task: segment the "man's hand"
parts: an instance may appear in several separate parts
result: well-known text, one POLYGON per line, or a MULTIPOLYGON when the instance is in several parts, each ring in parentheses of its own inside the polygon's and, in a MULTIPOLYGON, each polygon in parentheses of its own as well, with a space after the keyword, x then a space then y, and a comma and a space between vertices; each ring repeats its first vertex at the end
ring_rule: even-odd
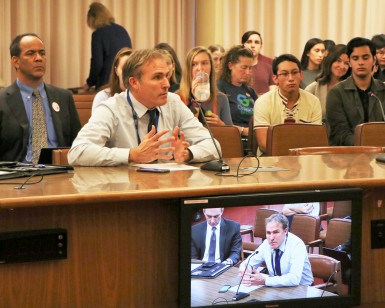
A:
POLYGON ((158 159, 171 159, 172 155, 166 153, 174 151, 174 147, 165 147, 161 148, 162 145, 166 143, 174 143, 175 137, 174 136, 161 140, 159 139, 170 131, 167 129, 157 133, 155 133, 155 126, 152 126, 151 131, 145 135, 142 141, 139 146, 130 150, 129 158, 129 162, 135 162, 146 163, 154 161, 158 159))
POLYGON ((257 285, 265 285, 265 280, 264 276, 255 270, 255 272, 253 273, 245 273, 242 283, 243 284, 246 286, 257 285))
POLYGON ((186 140, 185 142, 185 137, 183 132, 179 130, 179 127, 175 127, 173 131, 173 135, 172 148, 174 152, 174 160, 179 163, 185 162, 191 160, 192 158, 191 152, 187 149, 190 145, 186 140))

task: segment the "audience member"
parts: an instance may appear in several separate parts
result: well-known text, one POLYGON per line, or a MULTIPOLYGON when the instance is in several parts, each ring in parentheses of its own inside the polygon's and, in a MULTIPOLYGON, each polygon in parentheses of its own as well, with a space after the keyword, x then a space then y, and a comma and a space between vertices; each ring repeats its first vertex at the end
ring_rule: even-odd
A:
POLYGON ((96 107, 100 105, 101 102, 105 101, 110 97, 114 96, 117 93, 119 93, 125 90, 124 83, 122 79, 122 69, 125 62, 129 56, 132 52, 132 49, 125 47, 124 46, 117 54, 114 59, 113 65, 111 70, 109 82, 106 88, 98 92, 95 96, 93 102, 92 109, 92 113, 96 107))
POLYGON ((347 44, 347 53, 350 65, 352 71, 352 75, 332 88, 327 95, 326 110, 327 121, 330 127, 329 136, 329 141, 330 145, 339 145, 350 146, 354 145, 354 132, 356 125, 367 122, 380 121, 384 121, 384 117, 382 109, 385 109, 385 84, 372 78, 372 69, 375 62, 376 47, 371 40, 364 38, 356 37, 347 44))
POLYGON ((332 48, 336 45, 334 41, 329 39, 325 39, 327 40, 323 40, 324 45, 325 47, 324 58, 328 56, 329 53, 331 48, 332 48))
POLYGON ((282 214, 286 216, 288 220, 290 226, 294 215, 299 214, 307 214, 313 216, 319 216, 320 212, 320 203, 318 202, 311 202, 309 203, 303 203, 285 204, 283 208, 282 209, 282 214))
POLYGON ((176 83, 180 84, 182 76, 182 67, 175 51, 169 44, 165 43, 160 43, 155 46, 155 49, 161 49, 166 50, 172 55, 174 64, 175 65, 175 69, 176 83))
POLYGON ((376 73, 374 74, 374 78, 382 81, 385 82, 385 34, 380 34, 372 37, 372 42, 375 44, 376 48, 376 58, 378 62, 378 69, 376 73))
POLYGON ((167 64, 169 68, 169 72, 167 76, 168 79, 170 84, 169 92, 175 92, 179 89, 180 85, 176 80, 175 67, 174 59, 173 58, 169 51, 164 49, 157 49, 164 53, 167 59, 167 64))
MULTIPOLYGON (((253 88, 248 86, 250 81, 253 62, 253 55, 250 49, 246 48, 241 45, 237 45, 229 49, 224 56, 222 63, 222 67, 220 79, 217 83, 219 90, 228 96, 233 124, 237 126, 240 131, 242 138, 247 138, 249 121, 253 114, 254 103, 258 96, 257 95, 253 88)), ((246 150, 247 146, 244 147, 246 150)))
POLYGON ((242 42, 243 46, 249 48, 253 53, 253 61, 252 80, 252 84, 255 91, 260 95, 269 91, 274 84, 272 77, 272 59, 271 59, 260 54, 260 51, 262 47, 262 38, 259 32, 255 31, 249 31, 244 33, 242 37, 242 42))
POLYGON ((154 161, 158 159, 173 159, 177 162, 197 162, 218 159, 218 155, 208 132, 193 115, 176 94, 168 92, 169 84, 167 77, 169 70, 167 63, 167 59, 163 53, 155 49, 136 50, 130 55, 123 67, 122 77, 127 90, 102 103, 92 115, 88 123, 81 129, 68 154, 68 160, 71 165, 108 166, 132 163, 145 163, 154 161))
POLYGON ((321 73, 317 76, 315 81, 308 85, 305 89, 307 91, 318 97, 320 101, 322 110, 322 119, 323 123, 326 123, 326 97, 328 92, 340 81, 347 78, 349 73, 349 62, 348 57, 346 53, 346 45, 340 44, 330 49, 328 57, 324 59, 321 68, 321 73))
POLYGON ((81 126, 72 95, 69 91, 48 84, 43 81, 46 70, 46 50, 42 41, 35 33, 25 33, 15 37, 11 43, 10 48, 11 61, 16 73, 16 82, 0 91, 0 161, 16 161, 36 164, 42 147, 70 147, 81 126))
MULTIPOLYGON (((273 71, 273 78, 277 88, 270 91, 260 97, 254 107, 254 126, 266 126, 287 123, 303 123, 322 124, 322 116, 321 105, 319 99, 305 90, 300 89, 300 83, 303 77, 303 73, 300 68, 300 62, 296 57, 290 54, 283 54, 274 59, 272 67, 273 71)), ((257 140, 260 151, 265 152, 266 148, 267 128, 257 130, 257 140)))
POLYGON ((288 231, 288 220, 283 214, 273 214, 265 220, 266 232, 266 238, 261 245, 257 248, 258 253, 253 255, 242 262, 239 268, 239 275, 242 276, 248 262, 248 267, 242 281, 246 286, 257 285, 264 285, 274 287, 279 287, 303 285, 312 285, 313 281, 313 275, 305 244, 300 238, 288 231), (269 276, 265 278, 257 269, 264 261, 267 268, 269 276))
POLYGON ((325 48, 324 44, 322 40, 318 38, 311 38, 305 45, 304 50, 302 54, 301 61, 301 68, 304 72, 301 84, 301 88, 304 89, 311 83, 314 81, 317 76, 321 71, 321 64, 323 60, 324 56, 325 48))
POLYGON ((193 47, 187 54, 183 70, 183 73, 180 90, 176 93, 180 95, 182 100, 200 120, 202 116, 199 111, 197 104, 199 104, 205 116, 206 121, 208 124, 223 125, 232 125, 229 102, 227 96, 217 90, 217 88, 213 60, 209 51, 205 47, 193 47), (193 88, 197 85, 194 82, 196 74, 202 71, 208 74, 210 78, 210 97, 207 101, 199 103, 194 101, 193 88))
POLYGON ((191 252, 191 259, 198 259, 207 262, 225 263, 231 265, 231 266, 237 264, 241 257, 242 241, 240 230, 240 224, 234 221, 222 218, 224 208, 208 208, 203 210, 206 220, 192 227, 191 252))
POLYGON ((97 90, 108 83, 109 78, 113 62, 115 56, 121 48, 126 47, 131 48, 132 46, 130 37, 127 31, 121 26, 115 23, 115 20, 110 11, 102 4, 98 2, 93 2, 90 6, 87 15, 87 25, 93 30, 91 42, 91 59, 90 72, 85 85, 84 86, 84 90, 88 91, 92 86, 97 90))
POLYGON ((211 52, 214 64, 215 74, 216 72, 216 76, 218 79, 220 75, 221 65, 221 61, 225 53, 225 49, 220 45, 219 44, 215 44, 213 45, 209 45, 207 49, 211 52))

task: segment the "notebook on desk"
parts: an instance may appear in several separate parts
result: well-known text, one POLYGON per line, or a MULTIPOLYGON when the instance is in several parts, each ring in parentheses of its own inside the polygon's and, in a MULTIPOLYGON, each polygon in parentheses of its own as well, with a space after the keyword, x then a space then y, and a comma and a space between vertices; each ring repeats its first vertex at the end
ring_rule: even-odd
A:
POLYGON ((56 147, 52 148, 42 148, 40 154, 38 162, 38 164, 52 164, 53 160, 53 152, 54 150, 63 149, 69 149, 69 147, 56 147))
POLYGON ((34 175, 38 176, 39 175, 45 175, 62 173, 66 173, 73 170, 73 167, 69 166, 63 166, 43 165, 39 166, 41 167, 36 167, 32 165, 21 164, 15 162, 13 165, 3 166, 0 165, 0 180, 24 177, 28 177, 34 175))
POLYGON ((191 270, 191 277, 194 278, 215 278, 230 268, 230 265, 226 264, 218 263, 213 264, 212 266, 207 266, 205 263, 191 270))

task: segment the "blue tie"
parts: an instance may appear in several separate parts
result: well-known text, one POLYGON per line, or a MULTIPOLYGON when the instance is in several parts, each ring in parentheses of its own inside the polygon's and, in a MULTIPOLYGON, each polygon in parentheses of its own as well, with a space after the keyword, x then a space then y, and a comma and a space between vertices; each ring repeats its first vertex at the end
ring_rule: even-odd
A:
POLYGON ((158 114, 158 110, 155 108, 151 110, 148 110, 147 112, 149 115, 150 119, 149 120, 148 127, 148 131, 149 133, 152 127, 152 125, 154 125, 156 130, 157 130, 157 127, 156 118, 158 114))
POLYGON ((280 251, 279 249, 275 249, 275 273, 277 276, 281 276, 280 259, 280 251))
POLYGON ((216 235, 215 233, 216 227, 213 227, 212 229, 212 233, 210 241, 209 252, 209 262, 214 262, 215 260, 216 242, 216 235))

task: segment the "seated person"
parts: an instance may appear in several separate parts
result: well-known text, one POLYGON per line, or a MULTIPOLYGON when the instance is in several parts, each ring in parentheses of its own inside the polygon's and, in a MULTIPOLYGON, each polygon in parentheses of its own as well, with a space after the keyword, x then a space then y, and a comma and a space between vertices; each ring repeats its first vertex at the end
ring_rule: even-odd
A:
POLYGON ((240 260, 242 245, 242 240, 240 232, 240 224, 234 221, 222 218, 224 208, 209 208, 203 210, 206 220, 192 227, 191 254, 191 259, 198 259, 207 262, 225 263, 231 265, 235 265, 240 260))
POLYGON ((160 50, 145 49, 135 51, 129 56, 124 65, 122 75, 127 90, 100 104, 94 111, 88 123, 81 130, 73 143, 68 155, 69 163, 75 165, 100 166, 113 166, 132 163, 143 163, 152 162, 158 159, 173 160, 178 163, 185 162, 200 162, 218 159, 218 154, 209 133, 182 102, 179 96, 168 91, 170 85, 167 77, 169 72, 166 56, 160 50))
POLYGON ((257 140, 260 152, 266 152, 267 132, 267 127, 271 125, 290 123, 299 123, 322 124, 322 111, 320 102, 318 98, 312 94, 304 90, 300 89, 300 85, 303 75, 300 66, 299 60, 294 56, 290 54, 284 54, 274 59, 272 67, 273 71, 273 79, 278 87, 259 97, 254 107, 254 128, 257 126, 266 126, 257 130, 257 140))
POLYGON ((282 214, 284 214, 287 218, 289 222, 289 227, 291 223, 294 215, 297 214, 308 214, 314 216, 319 216, 320 212, 320 206, 319 202, 316 202, 312 203, 301 203, 289 204, 285 204, 282 210, 282 214))
POLYGON ((265 220, 266 234, 266 238, 256 251, 256 255, 255 253, 242 262, 239 268, 239 274, 241 278, 244 272, 245 272, 242 282, 245 286, 258 285, 263 285, 275 287, 306 285, 310 286, 313 282, 313 275, 305 244, 300 238, 288 231, 288 220, 283 214, 273 214, 265 220), (265 262, 269 275, 267 278, 256 270, 264 262, 265 262), (246 264, 248 267, 245 273, 246 264))

